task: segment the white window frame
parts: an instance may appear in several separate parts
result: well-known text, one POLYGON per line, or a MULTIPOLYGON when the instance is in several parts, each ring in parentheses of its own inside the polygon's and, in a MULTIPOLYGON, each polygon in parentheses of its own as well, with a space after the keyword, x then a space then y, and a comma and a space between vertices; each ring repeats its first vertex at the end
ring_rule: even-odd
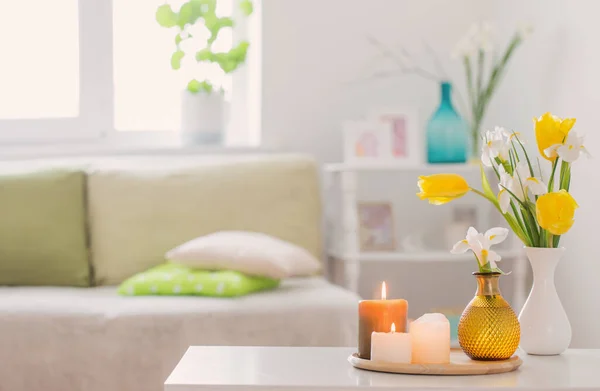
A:
MULTIPOLYGON (((77 145, 109 147, 153 147, 166 148, 179 146, 179 133, 176 128, 171 131, 130 131, 116 130, 114 121, 113 34, 113 0, 78 0, 79 50, 79 109, 77 117, 69 118, 9 119, 0 119, 0 148, 9 147, 56 146, 60 144, 71 150, 77 145)), ((236 131, 233 137, 233 145, 256 146, 259 142, 258 130, 261 121, 256 114, 249 115, 246 102, 255 102, 259 91, 248 92, 249 81, 248 71, 235 72, 233 81, 234 89, 231 111, 238 117, 234 124, 236 131), (248 125, 250 116, 252 125, 248 125)), ((242 23, 234 29, 234 40, 251 35, 253 39, 259 39, 259 33, 248 33, 248 23, 242 23)), ((248 62, 256 62, 260 58, 252 44, 248 62)), ((256 69, 256 65, 246 64, 243 69, 256 69)), ((258 23, 252 23, 254 29, 258 29, 258 23)), ((259 2, 255 0, 255 7, 259 9, 259 2)))

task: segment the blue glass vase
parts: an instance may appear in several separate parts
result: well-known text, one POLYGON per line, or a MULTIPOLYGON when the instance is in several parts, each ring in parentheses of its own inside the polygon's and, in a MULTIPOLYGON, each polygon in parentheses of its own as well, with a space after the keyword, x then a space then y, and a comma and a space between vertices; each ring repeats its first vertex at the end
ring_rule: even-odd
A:
POLYGON ((449 82, 441 82, 441 101, 439 106, 428 123, 426 133, 428 163, 463 163, 467 161, 469 147, 468 126, 466 122, 460 117, 453 107, 451 98, 452 86, 449 82))

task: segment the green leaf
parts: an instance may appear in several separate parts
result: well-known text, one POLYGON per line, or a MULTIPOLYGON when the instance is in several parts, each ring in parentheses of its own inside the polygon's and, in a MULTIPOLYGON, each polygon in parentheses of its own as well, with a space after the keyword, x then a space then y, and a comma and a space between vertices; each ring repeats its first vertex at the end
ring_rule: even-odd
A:
POLYGON ((229 55, 231 59, 241 64, 241 63, 245 62, 246 59, 249 46, 250 45, 248 41, 241 41, 239 44, 234 47, 229 51, 229 55))
POLYGON ((517 236, 523 242, 525 246, 532 246, 532 243, 528 236, 517 222, 514 216, 513 216, 508 213, 502 215, 504 216, 504 217, 507 222, 511 228, 512 230, 517 236))
POLYGON ((563 189, 567 191, 569 191, 571 174, 570 165, 568 162, 562 161, 561 164, 559 189, 563 189))
POLYGON ((492 190, 484 170, 483 165, 480 164, 481 177, 483 192, 484 196, 498 208, 499 208, 499 206, 497 198, 495 194, 492 190))
POLYGON ((540 234, 538 229, 538 225, 533 215, 530 210, 526 210, 522 207, 522 214, 523 220, 525 227, 528 232, 531 239, 533 245, 537 247, 540 243, 540 234))
POLYGON ((239 5, 242 12, 245 16, 248 16, 252 14, 253 10, 254 10, 252 1, 248 0, 242 0, 239 5))
POLYGON ((177 23, 177 14, 172 10, 170 5, 165 4, 158 7, 155 14, 156 20, 160 26, 167 28, 174 27, 177 23))
POLYGON ((201 81, 199 81, 195 79, 194 79, 189 82, 186 89, 192 93, 199 93, 203 92, 208 93, 212 93, 213 89, 213 85, 209 82, 207 80, 201 81))
POLYGON ((180 69, 181 65, 181 61, 185 55, 184 51, 178 50, 172 54, 171 59, 171 68, 175 70, 180 69))
POLYGON ((182 39, 180 34, 177 34, 175 38, 175 44, 178 45, 181 43, 182 39))
MULTIPOLYGON (((526 159, 530 172, 531 177, 535 177, 535 175, 530 159, 526 150, 523 144, 514 130, 513 134, 521 148, 526 159)), ((516 147, 515 147, 513 142, 511 140, 511 144, 512 144, 515 151, 516 153, 516 147)))
POLYGON ((187 24, 193 25, 204 14, 203 7, 203 0, 190 0, 183 4, 180 9, 178 14, 177 21, 177 25, 183 30, 185 26, 187 24))
POLYGON ((206 48, 204 48, 197 52, 195 56, 196 60, 196 61, 200 62, 204 61, 207 62, 212 62, 216 61, 216 56, 210 49, 206 48))

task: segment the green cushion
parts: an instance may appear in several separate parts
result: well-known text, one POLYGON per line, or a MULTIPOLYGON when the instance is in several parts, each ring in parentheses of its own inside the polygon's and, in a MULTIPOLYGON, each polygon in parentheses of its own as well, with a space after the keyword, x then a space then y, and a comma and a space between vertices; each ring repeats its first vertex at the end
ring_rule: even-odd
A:
POLYGON ((85 175, 82 171, 60 170, 52 170, 24 174, 0 176, 0 285, 37 285, 90 286, 90 272, 86 240, 85 183, 85 175))
POLYGON ((262 277, 253 277, 234 271, 212 271, 193 269, 179 265, 168 263, 150 269, 144 272, 137 274, 123 282, 118 289, 119 294, 132 296, 143 295, 190 295, 224 297, 233 297, 245 295, 253 292, 276 288, 279 284, 279 280, 262 277))

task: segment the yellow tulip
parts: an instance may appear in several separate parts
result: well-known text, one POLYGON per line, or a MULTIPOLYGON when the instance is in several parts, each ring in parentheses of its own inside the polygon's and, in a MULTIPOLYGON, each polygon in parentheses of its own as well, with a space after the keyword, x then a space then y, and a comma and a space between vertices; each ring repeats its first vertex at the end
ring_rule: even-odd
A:
POLYGON ((576 118, 570 118, 562 119, 547 112, 538 118, 534 118, 536 138, 537 143, 540 154, 547 160, 554 161, 557 157, 547 157, 544 151, 549 148, 557 144, 562 144, 569 132, 576 122, 576 118))
POLYGON ((430 204, 439 205, 449 202, 466 194, 470 189, 466 180, 461 176, 457 174, 434 174, 436 175, 424 176, 419 176, 418 185, 421 191, 416 195, 422 200, 427 199, 430 204))
POLYGON ((574 222, 574 217, 575 209, 579 207, 573 197, 565 190, 561 190, 557 192, 548 193, 539 197, 536 203, 536 214, 539 225, 544 229, 554 235, 561 235, 567 232, 572 226, 574 222))

